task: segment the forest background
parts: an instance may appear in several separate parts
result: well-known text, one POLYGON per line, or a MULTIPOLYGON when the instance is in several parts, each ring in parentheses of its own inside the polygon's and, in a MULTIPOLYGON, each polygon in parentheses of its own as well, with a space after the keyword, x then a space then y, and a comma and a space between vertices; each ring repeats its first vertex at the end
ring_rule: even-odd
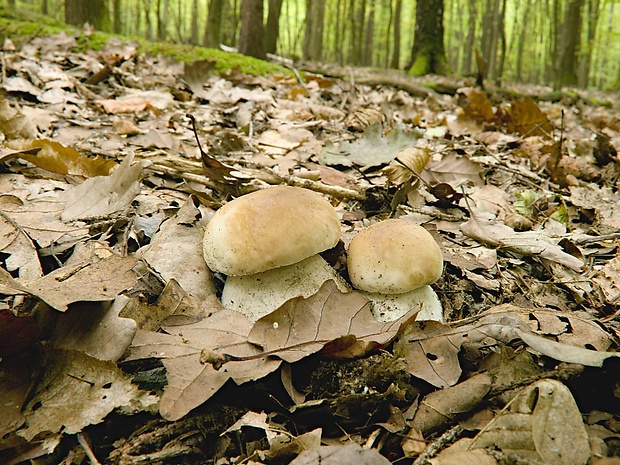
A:
MULTIPOLYGON (((86 21, 101 31, 154 40, 191 44, 214 48, 239 46, 243 10, 254 8, 253 17, 262 31, 250 34, 263 34, 262 51, 284 57, 356 66, 402 69, 421 74, 411 67, 416 27, 426 23, 443 25, 442 33, 448 67, 443 72, 459 76, 471 76, 483 68, 485 77, 500 85, 502 81, 547 85, 557 88, 568 86, 608 90, 620 88, 620 0, 430 0, 417 4, 412 0, 24 0, 5 0, 8 9, 23 9, 81 26, 86 21)), ((249 43, 256 45, 255 36, 249 43)))

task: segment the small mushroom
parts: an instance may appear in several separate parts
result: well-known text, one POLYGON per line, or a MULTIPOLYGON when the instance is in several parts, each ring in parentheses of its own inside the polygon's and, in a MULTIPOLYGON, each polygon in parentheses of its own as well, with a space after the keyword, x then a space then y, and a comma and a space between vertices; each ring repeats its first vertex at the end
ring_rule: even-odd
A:
POLYGON ((335 246, 340 239, 340 221, 337 213, 330 203, 319 194, 302 188, 280 186, 261 190, 238 198, 226 204, 215 213, 206 227, 203 245, 204 258, 210 269, 228 275, 221 298, 224 307, 237 310, 245 314, 253 322, 276 309, 286 301, 297 296, 308 297, 316 292, 325 281, 333 278, 342 290, 346 290, 346 282, 317 254, 335 246))
POLYGON ((434 320, 443 321, 443 311, 438 297, 429 285, 434 282, 442 275, 443 261, 441 249, 430 233, 420 226, 401 219, 391 219, 374 224, 357 234, 351 241, 348 251, 348 271, 351 283, 373 302, 373 314, 381 321, 392 321, 398 319, 413 308, 420 307, 417 320, 434 320))

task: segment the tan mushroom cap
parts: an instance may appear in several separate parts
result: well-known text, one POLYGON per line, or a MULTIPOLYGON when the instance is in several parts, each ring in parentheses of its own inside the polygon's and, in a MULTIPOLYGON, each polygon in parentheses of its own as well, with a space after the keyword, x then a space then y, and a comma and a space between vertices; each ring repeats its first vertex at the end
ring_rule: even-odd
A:
POLYGON ((340 222, 336 211, 329 202, 319 194, 302 188, 281 186, 265 189, 242 196, 226 204, 215 213, 206 228, 203 244, 203 251, 206 262, 211 270, 234 276, 243 276, 293 264, 336 245, 340 236, 340 222))
POLYGON ((401 219, 392 219, 377 223, 360 232, 351 241, 348 252, 348 269, 350 280, 354 287, 366 291, 387 294, 397 294, 411 291, 434 282, 442 275, 443 261, 441 249, 430 233, 420 226, 401 219))

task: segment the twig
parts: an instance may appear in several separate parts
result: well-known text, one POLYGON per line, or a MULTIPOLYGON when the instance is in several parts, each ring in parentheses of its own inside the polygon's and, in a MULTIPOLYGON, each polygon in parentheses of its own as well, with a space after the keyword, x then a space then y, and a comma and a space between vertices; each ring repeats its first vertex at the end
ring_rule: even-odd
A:
POLYGON ((429 463, 429 459, 433 457, 444 448, 452 443, 461 435, 464 429, 461 425, 456 425, 446 432, 427 447, 423 453, 419 455, 412 465, 425 465, 429 463))
POLYGON ((77 434, 77 438, 79 443, 84 450, 91 464, 92 465, 101 465, 97 459, 85 435, 81 432, 77 434))

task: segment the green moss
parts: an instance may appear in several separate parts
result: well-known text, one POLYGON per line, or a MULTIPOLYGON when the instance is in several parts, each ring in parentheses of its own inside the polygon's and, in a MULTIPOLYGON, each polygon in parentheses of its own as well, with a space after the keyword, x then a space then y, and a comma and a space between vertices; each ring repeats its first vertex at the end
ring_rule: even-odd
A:
POLYGON ((416 59, 409 70, 407 74, 415 76, 421 76, 429 73, 430 67, 429 56, 425 54, 421 53, 417 55, 416 59))
MULTIPOLYGON (((219 50, 180 44, 173 44, 162 42, 150 42, 143 39, 135 39, 139 44, 138 53, 169 56, 186 63, 190 63, 200 60, 215 61, 217 72, 223 73, 238 67, 242 72, 253 75, 291 74, 290 70, 265 61, 235 53, 230 53, 219 50)), ((77 46, 73 51, 82 52, 89 50, 101 51, 111 37, 118 37, 122 40, 132 40, 125 37, 99 32, 95 32, 88 36, 73 27, 52 21, 48 18, 41 17, 40 21, 35 22, 23 20, 24 14, 32 16, 31 12, 9 11, 5 8, 0 8, 0 34, 9 38, 19 47, 34 37, 51 35, 60 33, 64 31, 68 34, 77 34, 77 46)))
POLYGON ((611 101, 607 100, 601 100, 597 98, 590 98, 587 100, 589 105, 595 106, 599 106, 607 108, 611 108, 613 107, 613 103, 611 101))

